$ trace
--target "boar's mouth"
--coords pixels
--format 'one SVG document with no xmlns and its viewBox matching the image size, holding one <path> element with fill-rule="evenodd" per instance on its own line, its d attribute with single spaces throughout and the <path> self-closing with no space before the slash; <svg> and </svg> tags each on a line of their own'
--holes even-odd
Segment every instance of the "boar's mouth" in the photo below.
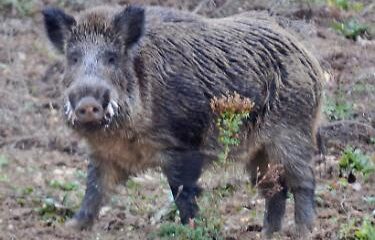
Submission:
<svg viewBox="0 0 375 240">
<path fill-rule="evenodd" d="M 112 125 L 117 123 L 117 119 L 119 116 L 120 111 L 120 107 L 116 100 L 110 100 L 106 107 L 103 109 L 103 113 L 101 118 L 94 121 L 80 121 L 74 108 L 68 99 L 66 100 L 64 106 L 64 117 L 67 124 L 71 127 L 78 130 L 93 131 L 103 129 L 109 129 Z"/>
</svg>

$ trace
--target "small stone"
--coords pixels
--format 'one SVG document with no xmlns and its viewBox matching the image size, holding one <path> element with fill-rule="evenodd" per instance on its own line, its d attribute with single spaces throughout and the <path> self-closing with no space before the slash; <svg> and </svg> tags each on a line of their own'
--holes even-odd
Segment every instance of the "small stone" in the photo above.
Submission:
<svg viewBox="0 0 375 240">
<path fill-rule="evenodd" d="M 353 184 L 352 183 L 352 188 L 356 191 L 360 191 L 362 188 L 361 184 L 357 182 Z"/>
</svg>

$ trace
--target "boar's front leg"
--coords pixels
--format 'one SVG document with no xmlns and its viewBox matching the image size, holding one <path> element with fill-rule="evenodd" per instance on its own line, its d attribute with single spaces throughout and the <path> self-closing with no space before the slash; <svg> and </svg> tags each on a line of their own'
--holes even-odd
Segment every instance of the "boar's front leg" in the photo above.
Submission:
<svg viewBox="0 0 375 240">
<path fill-rule="evenodd" d="M 101 206 L 105 196 L 105 188 L 103 182 L 103 173 L 101 170 L 100 166 L 95 165 L 93 162 L 90 162 L 88 166 L 87 179 L 85 195 L 83 200 L 81 204 L 80 210 L 76 213 L 72 219 L 66 223 L 67 226 L 79 230 L 88 229 L 92 227 L 94 220 L 98 215 Z"/>
<path fill-rule="evenodd" d="M 180 213 L 181 222 L 184 224 L 188 224 L 190 219 L 194 219 L 199 209 L 196 201 L 196 197 L 201 193 L 201 188 L 196 184 L 202 172 L 203 164 L 203 154 L 198 151 L 184 150 L 173 150 L 168 152 L 168 154 L 170 161 L 164 166 L 163 170 L 168 179 L 168 181 L 178 209 Z"/>
</svg>

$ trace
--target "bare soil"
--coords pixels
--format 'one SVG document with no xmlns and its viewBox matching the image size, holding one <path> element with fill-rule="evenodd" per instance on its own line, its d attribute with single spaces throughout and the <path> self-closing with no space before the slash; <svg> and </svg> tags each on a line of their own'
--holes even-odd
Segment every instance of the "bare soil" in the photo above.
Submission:
<svg viewBox="0 0 375 240">
<path fill-rule="evenodd" d="M 86 145 L 66 127 L 61 119 L 61 92 L 60 81 L 63 70 L 62 58 L 50 46 L 43 31 L 40 9 L 47 5 L 62 6 L 72 13 L 104 2 L 124 4 L 131 2 L 172 6 L 212 17 L 221 17 L 249 10 L 268 11 L 284 26 L 295 33 L 298 37 L 318 59 L 326 72 L 325 93 L 327 99 L 340 99 L 351 106 L 344 120 L 327 119 L 323 120 L 322 134 L 326 148 L 326 157 L 315 161 L 317 181 L 317 217 L 312 239 L 339 239 L 344 227 L 353 221 L 357 226 L 365 216 L 369 216 L 374 224 L 374 202 L 364 201 L 370 197 L 375 197 L 375 176 L 365 180 L 359 176 L 355 184 L 343 185 L 339 183 L 338 159 L 343 149 L 349 145 L 360 148 L 375 161 L 375 29 L 370 27 L 369 33 L 356 41 L 344 37 L 330 27 L 333 21 L 354 17 L 359 21 L 375 27 L 375 7 L 373 1 L 362 1 L 365 8 L 358 12 L 341 10 L 309 1 L 274 1 L 218 0 L 204 1 L 170 0 L 164 1 L 158 0 L 126 1 L 41 0 L 21 1 L 6 6 L 5 1 L 0 1 L 0 233 L 0 239 L 149 239 L 166 220 L 160 220 L 155 216 L 170 200 L 170 193 L 165 179 L 158 170 L 147 172 L 131 180 L 127 187 L 121 186 L 104 208 L 92 231 L 77 233 L 65 228 L 63 222 L 79 204 L 84 192 L 85 174 L 87 164 Z M 207 195 L 200 200 L 201 209 L 215 208 L 222 223 L 221 233 L 225 239 L 261 239 L 262 214 L 264 202 L 249 185 L 249 180 L 239 165 L 226 169 L 214 168 L 206 172 L 200 181 L 207 194 L 221 195 L 216 203 L 207 201 Z M 293 199 L 289 198 L 284 225 L 284 230 L 276 239 L 290 239 L 293 225 Z M 56 208 L 51 215 L 41 212 L 52 199 Z M 56 185 L 56 181 L 72 183 L 73 187 Z"/>
</svg>

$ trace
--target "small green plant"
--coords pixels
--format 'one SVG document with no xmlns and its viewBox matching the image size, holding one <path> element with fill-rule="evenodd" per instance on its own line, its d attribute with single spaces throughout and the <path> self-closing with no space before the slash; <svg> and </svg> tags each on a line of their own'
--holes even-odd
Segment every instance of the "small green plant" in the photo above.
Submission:
<svg viewBox="0 0 375 240">
<path fill-rule="evenodd" d="M 253 107 L 254 107 L 254 103 L 248 98 L 242 98 L 236 91 L 233 95 L 229 95 L 218 98 L 214 97 L 211 101 L 211 108 L 214 113 L 218 116 L 216 120 L 216 125 L 219 131 L 219 138 L 218 136 L 219 143 L 221 143 L 223 147 L 223 152 L 219 154 L 219 162 L 226 163 L 231 147 L 237 147 L 240 143 L 240 136 L 239 132 L 244 120 L 248 118 Z"/>
<path fill-rule="evenodd" d="M 336 8 L 347 11 L 352 10 L 357 11 L 361 11 L 363 8 L 363 4 L 359 2 L 352 2 L 348 0 L 327 0 L 327 4 L 328 6 Z"/>
<path fill-rule="evenodd" d="M 8 182 L 9 180 L 9 179 L 6 173 L 4 172 L 3 174 L 2 170 L 9 164 L 8 160 L 5 156 L 1 155 L 0 156 L 0 182 Z"/>
<path fill-rule="evenodd" d="M 79 184 L 75 182 L 64 182 L 56 180 L 51 180 L 49 183 L 49 184 L 51 187 L 65 191 L 73 191 L 78 189 Z"/>
<path fill-rule="evenodd" d="M 375 85 L 374 85 L 370 83 L 366 83 L 358 82 L 360 83 L 356 83 L 353 88 L 353 91 L 360 93 L 371 93 L 375 92 Z M 367 80 L 368 80 L 368 78 L 364 79 Z"/>
<path fill-rule="evenodd" d="M 375 206 L 375 195 L 373 196 L 364 196 L 363 199 L 367 204 Z"/>
<path fill-rule="evenodd" d="M 7 158 L 5 156 L 1 155 L 0 156 L 0 170 L 2 170 L 2 168 L 8 166 L 9 163 Z"/>
<path fill-rule="evenodd" d="M 369 27 L 366 25 L 362 24 L 357 21 L 353 19 L 350 20 L 342 22 L 335 22 L 332 24 L 332 28 L 344 36 L 349 39 L 356 40 L 358 36 L 363 36 L 367 34 L 368 32 Z"/>
<path fill-rule="evenodd" d="M 354 182 L 355 181 L 355 177 L 354 173 L 361 173 L 366 178 L 372 174 L 375 170 L 375 164 L 371 161 L 370 157 L 366 155 L 359 149 L 354 149 L 350 147 L 347 147 L 344 151 L 339 161 L 339 168 L 341 173 L 346 173 L 348 177 L 348 181 L 350 182 Z M 352 178 L 352 180 L 349 179 Z"/>
<path fill-rule="evenodd" d="M 368 216 L 365 216 L 361 222 L 361 220 L 356 218 L 352 219 L 351 219 L 345 224 L 341 225 L 339 232 L 339 239 L 343 239 L 344 240 L 348 239 L 361 240 L 375 240 L 375 227 Z"/>
<path fill-rule="evenodd" d="M 341 225 L 339 231 L 338 236 L 339 234 L 339 239 L 352 239 L 352 237 L 354 234 L 356 222 L 356 219 L 352 218 L 353 219 L 349 219 L 347 223 Z"/>
<path fill-rule="evenodd" d="M 41 207 L 37 209 L 36 209 L 39 214 L 46 223 L 50 225 L 54 223 L 55 222 L 61 223 L 65 222 L 65 220 L 72 217 L 74 213 L 74 210 L 70 207 L 65 206 L 66 200 L 66 196 L 68 195 L 65 195 L 63 200 L 63 204 L 61 204 L 57 201 L 54 199 L 49 197 L 42 200 Z"/>
<path fill-rule="evenodd" d="M 209 240 L 213 239 L 218 240 L 223 240 L 224 238 L 222 235 L 221 230 L 223 225 L 223 221 L 218 207 L 220 201 L 223 195 L 228 194 L 228 192 L 233 191 L 233 185 L 226 185 L 226 186 L 213 189 L 213 192 L 204 192 L 200 199 L 198 201 L 200 206 L 211 206 L 207 208 L 202 207 L 198 216 L 188 225 L 182 225 L 179 223 L 173 222 L 169 222 L 163 223 L 160 227 L 157 232 L 151 234 L 150 237 L 152 239 L 160 239 L 165 240 L 169 239 L 188 240 Z M 167 218 L 172 221 L 176 221 L 177 219 Z"/>
<path fill-rule="evenodd" d="M 374 224 L 372 224 L 369 218 L 365 218 L 362 223 L 361 227 L 358 228 L 355 232 L 355 238 L 359 240 L 375 240 L 375 228 Z"/>
<path fill-rule="evenodd" d="M 324 97 L 324 102 L 323 111 L 328 118 L 328 119 L 332 121 L 337 120 L 347 119 L 351 117 L 353 113 L 353 106 L 352 104 L 347 102 L 341 97 L 341 93 L 337 96 L 336 100 L 331 97 L 327 96 Z"/>
<path fill-rule="evenodd" d="M 206 219 L 202 218 L 196 218 L 195 221 L 196 227 L 192 228 L 191 226 L 182 225 L 177 223 L 168 223 L 161 225 L 157 235 L 160 239 L 168 239 L 191 240 L 200 240 L 225 239 L 220 236 L 220 232 L 218 228 Z"/>
<path fill-rule="evenodd" d="M 31 14 L 34 10 L 35 12 L 36 1 L 34 0 L 0 0 L 0 11 L 2 12 L 7 11 L 10 9 L 14 9 L 18 12 L 17 13 L 23 16 L 27 16 Z"/>
</svg>

